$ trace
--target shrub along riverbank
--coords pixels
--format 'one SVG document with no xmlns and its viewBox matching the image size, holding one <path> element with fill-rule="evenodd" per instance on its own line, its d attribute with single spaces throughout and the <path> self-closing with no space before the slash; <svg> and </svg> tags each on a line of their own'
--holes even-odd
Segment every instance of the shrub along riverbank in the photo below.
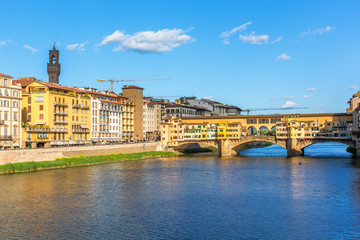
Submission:
<svg viewBox="0 0 360 240">
<path fill-rule="evenodd" d="M 123 154 L 115 154 L 95 156 L 82 156 L 67 158 L 58 158 L 53 161 L 25 162 L 17 163 L 12 163 L 0 165 L 0 174 L 12 173 L 25 172 L 29 172 L 41 170 L 60 168 L 100 164 L 132 160 L 136 160 L 152 158 L 161 157 L 168 157 L 176 155 L 176 154 L 172 152 L 167 152 L 153 151 L 151 152 L 146 152 Z"/>
</svg>

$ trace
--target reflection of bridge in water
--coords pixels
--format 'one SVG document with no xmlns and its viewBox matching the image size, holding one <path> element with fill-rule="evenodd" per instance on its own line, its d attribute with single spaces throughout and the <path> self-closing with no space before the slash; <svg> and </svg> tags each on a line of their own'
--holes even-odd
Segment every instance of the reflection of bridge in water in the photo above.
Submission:
<svg viewBox="0 0 360 240">
<path fill-rule="evenodd" d="M 292 115 L 268 115 L 246 116 L 185 118 L 182 119 L 167 117 L 162 125 L 162 140 L 165 145 L 176 148 L 189 146 L 195 143 L 202 145 L 209 145 L 218 148 L 220 155 L 229 155 L 238 154 L 242 145 L 254 142 L 271 142 L 287 149 L 287 156 L 300 156 L 304 154 L 304 148 L 316 143 L 329 142 L 339 142 L 356 148 L 356 143 L 353 138 L 352 129 L 352 114 L 294 114 Z M 269 130 L 265 130 L 259 131 L 265 128 Z"/>
</svg>

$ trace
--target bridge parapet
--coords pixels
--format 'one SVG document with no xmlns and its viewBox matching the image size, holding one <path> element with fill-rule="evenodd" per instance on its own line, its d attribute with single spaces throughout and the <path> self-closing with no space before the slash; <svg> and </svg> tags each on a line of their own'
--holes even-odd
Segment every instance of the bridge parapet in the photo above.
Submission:
<svg viewBox="0 0 360 240">
<path fill-rule="evenodd" d="M 251 141 L 255 141 L 259 140 L 266 141 L 274 142 L 276 141 L 275 136 L 245 136 L 247 137 L 242 137 L 238 140 L 246 142 Z"/>
</svg>

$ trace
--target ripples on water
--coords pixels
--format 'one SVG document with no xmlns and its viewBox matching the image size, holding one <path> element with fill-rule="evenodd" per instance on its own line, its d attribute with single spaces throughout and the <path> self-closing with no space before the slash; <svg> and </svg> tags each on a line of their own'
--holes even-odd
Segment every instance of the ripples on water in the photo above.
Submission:
<svg viewBox="0 0 360 240">
<path fill-rule="evenodd" d="M 189 156 L 119 163 L 31 173 L 0 176 L 0 239 L 175 239 L 360 239 L 360 169 L 351 164 L 352 160 L 351 155 L 345 152 L 346 146 L 335 144 L 320 144 L 306 148 L 305 157 L 286 158 L 286 151 L 277 145 L 266 148 L 245 150 L 237 157 Z"/>
</svg>

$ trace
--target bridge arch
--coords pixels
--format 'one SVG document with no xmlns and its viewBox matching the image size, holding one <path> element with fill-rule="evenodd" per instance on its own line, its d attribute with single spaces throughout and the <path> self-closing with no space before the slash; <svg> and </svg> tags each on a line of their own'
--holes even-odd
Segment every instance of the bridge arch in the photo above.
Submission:
<svg viewBox="0 0 360 240">
<path fill-rule="evenodd" d="M 355 146 L 354 142 L 349 140 L 335 139 L 312 139 L 314 140 L 305 141 L 301 144 L 299 144 L 299 148 L 303 151 L 304 151 L 304 149 L 315 144 L 320 143 L 341 143 L 348 146 L 355 148 Z"/>
<path fill-rule="evenodd" d="M 261 126 L 259 129 L 259 131 L 260 135 L 265 136 L 271 135 L 270 134 L 270 129 L 266 126 Z"/>
<path fill-rule="evenodd" d="M 271 136 L 276 136 L 276 125 L 272 126 L 272 127 L 270 131 L 271 132 Z"/>
<path fill-rule="evenodd" d="M 273 139 L 265 139 L 258 137 L 260 138 L 255 138 L 247 140 L 246 140 L 239 142 L 233 144 L 232 150 L 236 152 L 237 153 L 238 153 L 242 150 L 240 148 L 245 145 L 250 143 L 263 142 L 269 142 L 280 146 L 285 149 L 286 149 L 286 145 L 285 145 L 282 143 L 278 142 Z"/>
<path fill-rule="evenodd" d="M 171 147 L 176 151 L 180 152 L 184 152 L 187 150 L 197 149 L 201 148 L 212 147 L 218 148 L 218 143 L 214 141 L 187 141 L 189 142 L 182 143 L 177 146 Z"/>
<path fill-rule="evenodd" d="M 249 136 L 255 136 L 256 135 L 258 131 L 257 131 L 256 127 L 252 126 L 248 127 L 248 132 Z"/>
</svg>

